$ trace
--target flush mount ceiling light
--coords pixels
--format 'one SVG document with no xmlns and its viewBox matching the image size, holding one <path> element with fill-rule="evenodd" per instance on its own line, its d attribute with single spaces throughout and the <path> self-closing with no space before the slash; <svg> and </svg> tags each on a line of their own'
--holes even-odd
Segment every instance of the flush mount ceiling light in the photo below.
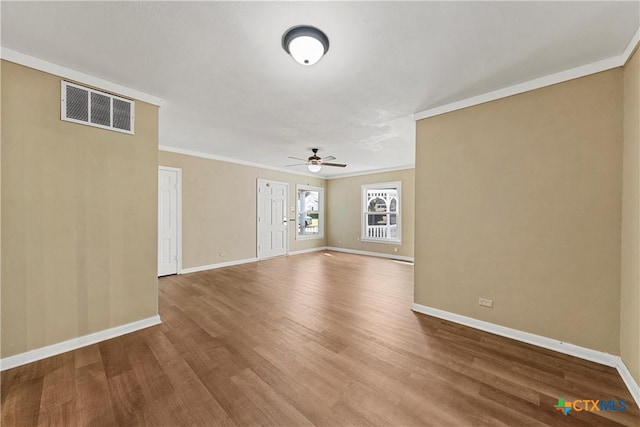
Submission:
<svg viewBox="0 0 640 427">
<path fill-rule="evenodd" d="M 282 46 L 285 51 L 292 56 L 295 61 L 302 65 L 308 66 L 317 63 L 329 49 L 329 40 L 325 34 L 320 30 L 311 26 L 295 26 L 285 32 L 282 39 Z"/>
</svg>

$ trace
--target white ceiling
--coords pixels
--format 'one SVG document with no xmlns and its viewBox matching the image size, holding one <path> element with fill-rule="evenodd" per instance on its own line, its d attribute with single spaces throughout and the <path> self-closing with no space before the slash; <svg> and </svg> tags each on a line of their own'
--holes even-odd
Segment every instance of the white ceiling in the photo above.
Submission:
<svg viewBox="0 0 640 427">
<path fill-rule="evenodd" d="M 312 146 L 320 148 L 320 155 L 333 155 L 348 168 L 324 168 L 321 174 L 326 177 L 414 164 L 414 122 L 411 114 L 621 54 L 639 28 L 639 2 L 164 2 L 1 2 L 1 46 L 162 98 L 159 144 L 278 168 L 292 162 L 286 156 L 309 157 Z M 328 54 L 312 68 L 298 65 L 281 48 L 282 33 L 297 24 L 312 24 L 327 33 L 331 44 Z M 290 168 L 303 173 L 304 166 Z"/>
</svg>

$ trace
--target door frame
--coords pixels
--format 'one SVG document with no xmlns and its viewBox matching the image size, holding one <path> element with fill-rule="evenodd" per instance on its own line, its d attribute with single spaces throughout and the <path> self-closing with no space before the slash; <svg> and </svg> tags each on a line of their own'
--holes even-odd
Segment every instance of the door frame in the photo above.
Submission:
<svg viewBox="0 0 640 427">
<path fill-rule="evenodd" d="M 256 258 L 259 260 L 273 258 L 275 257 L 260 257 L 260 220 L 259 222 L 260 215 L 260 187 L 261 183 L 272 183 L 285 185 L 286 190 L 285 201 L 286 234 L 285 245 L 285 254 L 281 256 L 289 256 L 289 222 L 290 224 L 289 215 L 289 182 L 276 181 L 267 179 L 258 178 L 256 182 Z"/>
<path fill-rule="evenodd" d="M 176 195 L 177 201 L 177 243 L 177 275 L 182 274 L 182 168 L 181 168 L 158 165 L 158 172 L 162 170 L 166 171 L 177 172 L 177 191 Z M 159 224 L 156 224 L 156 232 L 158 232 Z M 156 217 L 157 219 L 159 215 L 159 205 Z M 159 195 L 157 195 L 157 203 L 159 203 Z M 158 233 L 156 239 L 156 245 L 158 242 Z M 156 270 L 159 269 L 157 265 Z M 158 252 L 158 246 L 156 252 Z"/>
</svg>

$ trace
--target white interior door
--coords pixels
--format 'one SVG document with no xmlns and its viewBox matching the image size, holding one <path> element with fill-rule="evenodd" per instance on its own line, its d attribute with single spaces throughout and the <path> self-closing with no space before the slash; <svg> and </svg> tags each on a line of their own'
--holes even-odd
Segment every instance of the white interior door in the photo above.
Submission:
<svg viewBox="0 0 640 427">
<path fill-rule="evenodd" d="M 181 170 L 176 168 L 172 168 L 160 166 L 158 172 L 158 276 L 164 276 L 178 273 L 180 269 L 180 199 Z"/>
<path fill-rule="evenodd" d="M 258 198 L 257 202 L 258 208 L 258 239 L 257 237 L 258 249 L 257 251 L 259 259 L 285 255 L 287 254 L 288 237 L 288 220 L 287 216 L 288 210 L 288 184 L 274 181 L 258 180 Z"/>
</svg>

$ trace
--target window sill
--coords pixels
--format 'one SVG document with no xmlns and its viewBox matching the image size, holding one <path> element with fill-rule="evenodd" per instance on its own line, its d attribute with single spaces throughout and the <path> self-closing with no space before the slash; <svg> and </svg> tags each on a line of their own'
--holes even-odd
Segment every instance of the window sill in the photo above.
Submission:
<svg viewBox="0 0 640 427">
<path fill-rule="evenodd" d="M 360 238 L 361 243 L 362 242 L 371 243 L 379 243 L 397 245 L 401 245 L 402 241 L 401 240 L 397 240 L 383 239 L 385 240 L 380 239 Z"/>
<path fill-rule="evenodd" d="M 325 237 L 322 235 L 313 235 L 305 236 L 307 235 L 300 236 L 302 235 L 296 235 L 296 240 L 313 240 L 322 239 Z"/>
</svg>

